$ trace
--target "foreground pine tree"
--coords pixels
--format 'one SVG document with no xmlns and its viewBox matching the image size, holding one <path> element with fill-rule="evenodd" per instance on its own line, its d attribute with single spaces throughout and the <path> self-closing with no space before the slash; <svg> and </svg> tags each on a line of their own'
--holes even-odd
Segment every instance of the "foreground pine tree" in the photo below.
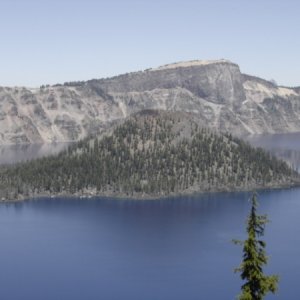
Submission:
<svg viewBox="0 0 300 300">
<path fill-rule="evenodd" d="M 257 215 L 257 197 L 254 193 L 251 199 L 251 210 L 247 220 L 247 232 L 248 236 L 245 241 L 233 241 L 237 244 L 241 244 L 243 247 L 243 260 L 239 267 L 235 271 L 241 273 L 241 277 L 244 282 L 241 288 L 241 293 L 238 297 L 239 300 L 262 300 L 268 292 L 276 293 L 279 278 L 275 275 L 269 276 L 264 275 L 263 270 L 263 266 L 267 264 L 268 258 L 264 249 L 266 245 L 264 241 L 260 240 L 260 237 L 264 235 L 265 226 L 268 221 L 266 215 Z"/>
</svg>

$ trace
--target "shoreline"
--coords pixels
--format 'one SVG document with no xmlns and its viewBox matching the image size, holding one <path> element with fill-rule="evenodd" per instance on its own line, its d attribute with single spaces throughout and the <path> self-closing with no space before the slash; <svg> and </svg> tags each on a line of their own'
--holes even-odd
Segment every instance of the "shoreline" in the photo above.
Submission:
<svg viewBox="0 0 300 300">
<path fill-rule="evenodd" d="M 178 197 L 185 196 L 195 196 L 204 194 L 217 193 L 224 193 L 247 192 L 252 192 L 256 191 L 269 190 L 290 189 L 300 187 L 300 182 L 290 182 L 276 185 L 274 184 L 259 186 L 254 186 L 241 188 L 237 187 L 229 187 L 215 188 L 203 190 L 190 190 L 174 193 L 165 194 L 159 195 L 139 194 L 137 193 L 130 195 L 123 193 L 110 192 L 106 192 L 98 193 L 91 189 L 81 193 L 76 193 L 72 194 L 67 192 L 53 193 L 44 193 L 34 194 L 26 196 L 22 195 L 18 195 L 18 198 L 14 199 L 0 199 L 0 203 L 15 203 L 46 198 L 56 199 L 56 198 L 81 199 L 106 198 L 112 198 L 120 200 L 131 200 L 135 201 L 154 200 L 161 200 Z"/>
</svg>

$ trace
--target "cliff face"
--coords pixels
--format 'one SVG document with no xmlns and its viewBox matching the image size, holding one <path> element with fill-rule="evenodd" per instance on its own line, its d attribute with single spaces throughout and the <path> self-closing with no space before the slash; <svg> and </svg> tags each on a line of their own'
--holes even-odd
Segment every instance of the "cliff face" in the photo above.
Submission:
<svg viewBox="0 0 300 300">
<path fill-rule="evenodd" d="M 200 124 L 220 131 L 227 131 L 239 135 L 255 133 L 300 131 L 300 89 L 278 87 L 267 81 L 254 77 L 241 74 L 238 65 L 225 60 L 218 61 L 195 61 L 173 64 L 154 69 L 122 75 L 107 79 L 93 80 L 78 84 L 70 84 L 63 86 L 42 87 L 37 89 L 15 88 L 0 88 L 0 144 L 48 142 L 77 140 L 96 132 L 108 122 L 126 117 L 135 112 L 145 109 L 155 109 L 190 112 L 198 115 Z"/>
</svg>

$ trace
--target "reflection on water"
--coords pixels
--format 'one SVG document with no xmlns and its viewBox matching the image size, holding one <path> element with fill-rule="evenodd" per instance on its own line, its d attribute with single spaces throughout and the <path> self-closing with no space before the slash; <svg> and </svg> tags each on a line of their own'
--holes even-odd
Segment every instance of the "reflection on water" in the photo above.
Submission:
<svg viewBox="0 0 300 300">
<path fill-rule="evenodd" d="M 277 157 L 286 161 L 296 170 L 300 171 L 300 132 L 293 133 L 275 134 L 270 134 L 252 135 L 246 138 L 252 145 L 257 147 L 261 147 L 269 151 Z"/>
<path fill-rule="evenodd" d="M 71 143 L 54 143 L 52 144 L 42 144 L 20 145 L 12 145 L 0 146 L 0 164 L 10 164 L 14 163 L 28 160 L 58 153 L 63 150 L 67 148 Z"/>
</svg>

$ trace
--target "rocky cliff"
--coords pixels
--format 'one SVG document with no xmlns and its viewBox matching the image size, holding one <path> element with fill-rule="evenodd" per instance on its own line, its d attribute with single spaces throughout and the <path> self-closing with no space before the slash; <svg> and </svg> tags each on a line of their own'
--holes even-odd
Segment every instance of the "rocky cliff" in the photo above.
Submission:
<svg viewBox="0 0 300 300">
<path fill-rule="evenodd" d="M 112 78 L 69 83 L 53 86 L 43 86 L 37 89 L 0 87 L 0 144 L 48 142 L 77 140 L 95 132 L 105 126 L 108 122 L 126 117 L 131 114 L 144 109 L 155 109 L 192 112 L 198 116 L 200 124 L 221 131 L 229 131 L 234 134 L 239 135 L 258 133 L 287 132 L 300 131 L 300 88 L 293 88 L 279 87 L 268 81 L 255 77 L 242 74 L 237 64 L 224 60 L 215 61 L 194 61 L 177 63 L 143 71 L 121 75 Z"/>
</svg>

